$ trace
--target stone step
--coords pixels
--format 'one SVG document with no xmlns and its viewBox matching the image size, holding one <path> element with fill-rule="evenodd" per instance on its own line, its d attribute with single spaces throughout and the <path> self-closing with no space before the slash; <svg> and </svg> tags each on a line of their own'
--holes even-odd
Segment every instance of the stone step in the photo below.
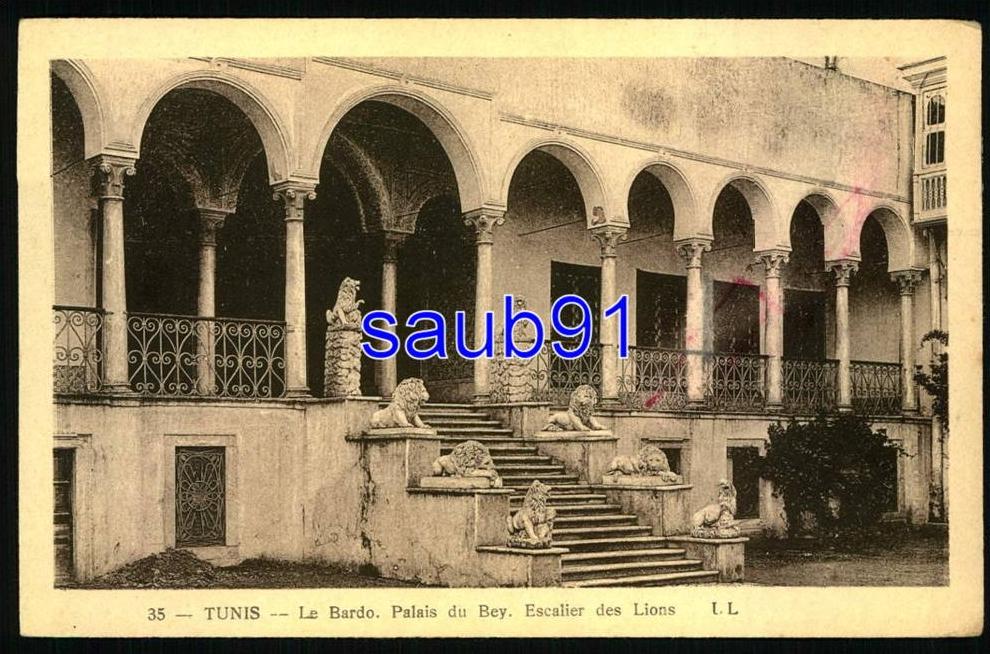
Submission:
<svg viewBox="0 0 990 654">
<path fill-rule="evenodd" d="M 499 456 L 520 456 L 525 457 L 538 456 L 536 448 L 523 445 L 504 444 L 500 445 L 488 446 L 489 451 L 495 460 Z M 454 445 L 450 444 L 441 443 L 441 453 L 445 454 L 450 453 Z"/>
<path fill-rule="evenodd" d="M 491 416 L 485 412 L 475 411 L 428 410 L 421 409 L 418 415 L 426 421 L 439 419 L 440 420 L 459 420 L 468 421 L 479 420 L 486 421 L 491 420 Z"/>
<path fill-rule="evenodd" d="M 548 473 L 544 474 L 530 475 L 521 476 L 517 475 L 505 476 L 502 477 L 504 487 L 514 490 L 521 493 L 525 493 L 531 486 L 534 480 L 538 480 L 552 487 L 559 482 L 576 481 L 576 476 L 553 473 Z"/>
<path fill-rule="evenodd" d="M 499 465 L 496 461 L 496 465 L 500 473 L 507 475 L 519 473 L 532 473 L 536 475 L 543 472 L 556 473 L 564 473 L 564 466 L 557 464 L 521 463 L 506 463 Z"/>
<path fill-rule="evenodd" d="M 602 503 L 598 504 L 588 502 L 568 504 L 561 505 L 551 500 L 548 505 L 555 508 L 559 516 L 582 515 L 609 513 L 618 513 L 621 509 L 620 505 Z"/>
<path fill-rule="evenodd" d="M 467 427 L 447 426 L 439 423 L 432 425 L 440 436 L 463 436 L 466 438 L 477 436 L 482 436 L 511 437 L 513 433 L 512 429 L 497 427 Z"/>
<path fill-rule="evenodd" d="M 550 464 L 555 461 L 552 457 L 535 454 L 529 455 L 507 455 L 499 453 L 500 454 L 492 454 L 493 461 L 497 464 L 509 465 L 522 464 L 535 464 L 537 465 Z"/>
<path fill-rule="evenodd" d="M 597 587 L 620 586 L 662 586 L 683 584 L 716 583 L 718 576 L 718 571 L 693 570 L 657 574 L 622 576 L 618 576 L 599 578 L 567 581 L 562 584 L 566 587 Z"/>
<path fill-rule="evenodd" d="M 461 410 L 476 411 L 479 409 L 476 405 L 469 403 L 454 403 L 432 402 L 428 402 L 423 404 L 421 408 L 425 410 L 432 410 L 436 409 L 449 410 Z"/>
<path fill-rule="evenodd" d="M 471 436 L 446 434 L 439 434 L 437 439 L 441 442 L 441 447 L 453 447 L 467 440 L 475 440 L 481 443 L 490 449 L 494 446 L 499 445 L 514 445 L 524 447 L 532 447 L 532 451 L 537 451 L 537 449 L 522 439 L 504 436 L 470 435 Z"/>
<path fill-rule="evenodd" d="M 589 528 L 600 526 L 623 526 L 632 525 L 637 526 L 638 517 L 634 515 L 618 514 L 607 514 L 605 515 L 561 515 L 556 518 L 554 524 L 554 530 L 559 533 L 559 529 Z"/>
<path fill-rule="evenodd" d="M 470 428 L 493 429 L 504 430 L 503 426 L 500 421 L 487 419 L 482 417 L 472 418 L 450 417 L 434 416 L 429 418 L 429 423 L 436 428 L 451 429 Z"/>
<path fill-rule="evenodd" d="M 563 566 L 561 572 L 563 581 L 585 580 L 624 577 L 631 574 L 642 575 L 683 571 L 694 571 L 701 570 L 701 561 L 694 559 L 680 558 L 676 559 L 663 559 L 648 561 L 632 561 L 617 563 L 597 563 Z"/>
<path fill-rule="evenodd" d="M 561 559 L 563 570 L 569 565 L 582 565 L 589 562 L 603 563 L 640 560 L 653 561 L 659 558 L 670 558 L 679 559 L 684 558 L 686 551 L 680 548 L 642 548 L 640 549 L 615 550 L 576 552 L 569 552 L 562 555 Z"/>
<path fill-rule="evenodd" d="M 605 506 L 606 498 L 606 494 L 590 493 L 559 494 L 555 489 L 549 500 L 549 506 L 559 507 L 565 507 Z M 514 506 L 521 504 L 524 500 L 524 494 L 515 494 L 510 497 L 510 505 Z"/>
<path fill-rule="evenodd" d="M 636 536 L 648 536 L 651 532 L 651 527 L 636 525 L 621 525 L 619 526 L 585 527 L 561 528 L 554 527 L 553 537 L 568 541 L 581 540 L 592 540 L 613 537 Z"/>
<path fill-rule="evenodd" d="M 620 550 L 621 551 L 633 551 L 637 549 L 652 549 L 661 548 L 666 544 L 666 540 L 659 536 L 630 536 L 608 537 L 581 539 L 560 536 L 555 529 L 553 546 L 567 548 L 575 552 L 599 552 Z"/>
</svg>

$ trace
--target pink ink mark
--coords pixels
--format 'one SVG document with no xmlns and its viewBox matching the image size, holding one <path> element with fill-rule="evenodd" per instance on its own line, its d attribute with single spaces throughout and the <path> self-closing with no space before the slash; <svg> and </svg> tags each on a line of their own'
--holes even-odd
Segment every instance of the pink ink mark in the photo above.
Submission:
<svg viewBox="0 0 990 654">
<path fill-rule="evenodd" d="M 663 390 L 659 390 L 654 393 L 648 398 L 644 402 L 644 408 L 649 409 L 658 403 L 663 397 Z"/>
</svg>

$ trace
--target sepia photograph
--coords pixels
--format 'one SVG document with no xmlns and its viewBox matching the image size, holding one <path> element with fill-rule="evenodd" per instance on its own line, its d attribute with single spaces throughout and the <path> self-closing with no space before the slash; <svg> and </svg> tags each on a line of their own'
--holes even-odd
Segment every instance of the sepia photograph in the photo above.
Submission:
<svg viewBox="0 0 990 654">
<path fill-rule="evenodd" d="M 212 56 L 205 42 L 177 57 L 49 57 L 46 115 L 34 116 L 49 144 L 50 169 L 33 171 L 50 187 L 49 243 L 50 353 L 52 432 L 30 434 L 51 450 L 51 589 L 83 598 L 134 590 L 556 588 L 536 600 L 472 617 L 589 618 L 597 605 L 578 589 L 635 588 L 624 615 L 675 616 L 677 588 L 949 587 L 950 470 L 965 453 L 949 447 L 949 311 L 979 310 L 949 303 L 950 255 L 959 233 L 949 228 L 948 147 L 954 127 L 953 61 L 942 51 L 916 56 L 823 56 L 320 56 L 315 42 L 310 56 Z M 357 603 L 313 607 L 329 619 L 457 618 L 456 608 L 422 595 L 375 610 Z M 243 602 L 191 603 L 186 622 L 303 618 L 289 598 L 284 614 Z M 150 602 L 139 618 L 172 619 Z"/>
</svg>

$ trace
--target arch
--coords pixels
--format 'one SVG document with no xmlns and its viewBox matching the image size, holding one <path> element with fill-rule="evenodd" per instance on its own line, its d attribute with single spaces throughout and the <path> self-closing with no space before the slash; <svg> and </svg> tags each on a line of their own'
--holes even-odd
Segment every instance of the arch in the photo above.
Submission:
<svg viewBox="0 0 990 654">
<path fill-rule="evenodd" d="M 788 245 L 790 245 L 790 226 L 799 205 L 803 202 L 807 202 L 816 212 L 822 224 L 824 232 L 824 256 L 826 261 L 845 258 L 844 252 L 849 249 L 843 235 L 843 225 L 840 212 L 839 204 L 831 193 L 824 189 L 815 188 L 810 190 L 791 207 L 787 215 L 787 229 Z"/>
<path fill-rule="evenodd" d="M 480 164 L 475 149 L 466 132 L 450 112 L 431 97 L 410 88 L 387 85 L 364 89 L 350 96 L 340 103 L 323 126 L 305 169 L 310 174 L 318 176 L 320 161 L 334 131 L 341 119 L 352 109 L 360 103 L 373 100 L 387 103 L 411 113 L 427 127 L 440 144 L 452 166 L 456 180 L 462 212 L 482 207 L 485 196 Z"/>
<path fill-rule="evenodd" d="M 852 233 L 855 237 L 856 248 L 859 253 L 859 244 L 864 223 L 871 216 L 877 220 L 883 229 L 888 251 L 888 272 L 911 269 L 914 263 L 915 247 L 913 230 L 900 212 L 891 205 L 882 202 L 874 205 L 868 210 L 856 217 Z"/>
<path fill-rule="evenodd" d="M 754 224 L 754 252 L 773 249 L 789 249 L 789 237 L 788 230 L 782 229 L 776 204 L 771 193 L 764 183 L 757 178 L 746 174 L 733 173 L 716 186 L 708 204 L 704 227 L 709 235 L 713 235 L 714 209 L 719 196 L 724 189 L 730 185 L 742 194 L 750 209 Z"/>
<path fill-rule="evenodd" d="M 98 85 L 87 67 L 81 62 L 70 60 L 52 60 L 51 70 L 68 88 L 76 103 L 82 116 L 84 135 L 84 157 L 88 159 L 101 153 L 105 142 L 104 110 Z"/>
<path fill-rule="evenodd" d="M 362 222 L 365 231 L 391 224 L 393 217 L 391 204 L 388 200 L 387 186 L 380 172 L 371 159 L 360 146 L 342 134 L 338 134 L 336 138 L 332 139 L 327 145 L 331 150 L 331 159 L 345 174 L 360 200 L 359 205 L 363 213 Z M 373 222 L 369 223 L 370 218 Z"/>
<path fill-rule="evenodd" d="M 567 168 L 576 181 L 586 207 L 586 217 L 589 228 L 599 216 L 604 220 L 609 216 L 609 207 L 601 174 L 589 155 L 576 144 L 560 140 L 534 140 L 519 151 L 510 164 L 504 175 L 499 200 L 503 206 L 507 205 L 510 184 L 520 162 L 531 152 L 540 151 L 552 156 Z"/>
<path fill-rule="evenodd" d="M 674 241 L 695 235 L 697 229 L 702 226 L 698 223 L 696 196 L 692 186 L 683 172 L 668 161 L 661 159 L 651 158 L 637 166 L 627 180 L 623 187 L 623 196 L 628 206 L 630 193 L 635 180 L 644 172 L 649 173 L 663 185 L 671 199 L 674 210 Z"/>
<path fill-rule="evenodd" d="M 288 178 L 290 143 L 287 130 L 275 110 L 261 93 L 242 80 L 219 71 L 203 70 L 180 75 L 172 78 L 162 85 L 143 102 L 138 111 L 131 130 L 130 139 L 139 153 L 144 129 L 150 115 L 159 102 L 170 92 L 186 88 L 194 88 L 212 92 L 223 97 L 235 105 L 246 115 L 261 139 L 265 152 L 270 184 Z"/>
</svg>

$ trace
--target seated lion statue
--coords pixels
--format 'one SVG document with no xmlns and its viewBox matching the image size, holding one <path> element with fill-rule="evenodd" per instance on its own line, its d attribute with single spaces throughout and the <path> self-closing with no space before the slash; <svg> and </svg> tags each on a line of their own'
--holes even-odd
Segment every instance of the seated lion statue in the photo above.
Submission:
<svg viewBox="0 0 990 654">
<path fill-rule="evenodd" d="M 507 524 L 509 535 L 507 544 L 511 547 L 538 549 L 551 547 L 553 524 L 556 514 L 555 508 L 547 506 L 552 488 L 538 480 L 534 480 L 528 490 L 523 502 L 522 508 L 513 515 L 507 517 Z"/>
<path fill-rule="evenodd" d="M 438 457 L 432 464 L 433 476 L 443 476 L 485 478 L 491 480 L 492 487 L 502 487 L 502 482 L 488 449 L 478 441 L 468 440 L 455 446 L 449 454 Z"/>
<path fill-rule="evenodd" d="M 418 378 L 407 378 L 398 384 L 388 406 L 375 412 L 371 418 L 370 427 L 374 429 L 381 429 L 413 427 L 426 429 L 430 427 L 422 421 L 418 414 L 422 404 L 429 400 L 429 395 L 422 380 Z"/>
<path fill-rule="evenodd" d="M 721 479 L 718 483 L 718 497 L 717 502 L 707 505 L 695 513 L 692 517 L 692 536 L 700 538 L 730 538 L 739 536 L 739 530 L 735 523 L 734 516 L 737 508 L 736 491 L 732 483 L 725 479 Z"/>
<path fill-rule="evenodd" d="M 580 385 L 571 393 L 568 411 L 555 413 L 551 415 L 547 424 L 542 430 L 547 431 L 589 431 L 606 430 L 605 426 L 600 423 L 592 416 L 592 412 L 598 401 L 597 391 L 591 385 Z"/>
<path fill-rule="evenodd" d="M 646 445 L 640 449 L 638 453 L 632 456 L 620 455 L 613 458 L 605 474 L 608 475 L 613 474 L 647 476 L 658 476 L 664 481 L 673 484 L 683 483 L 683 477 L 671 471 L 668 460 L 664 452 L 658 447 L 654 445 Z"/>
</svg>

